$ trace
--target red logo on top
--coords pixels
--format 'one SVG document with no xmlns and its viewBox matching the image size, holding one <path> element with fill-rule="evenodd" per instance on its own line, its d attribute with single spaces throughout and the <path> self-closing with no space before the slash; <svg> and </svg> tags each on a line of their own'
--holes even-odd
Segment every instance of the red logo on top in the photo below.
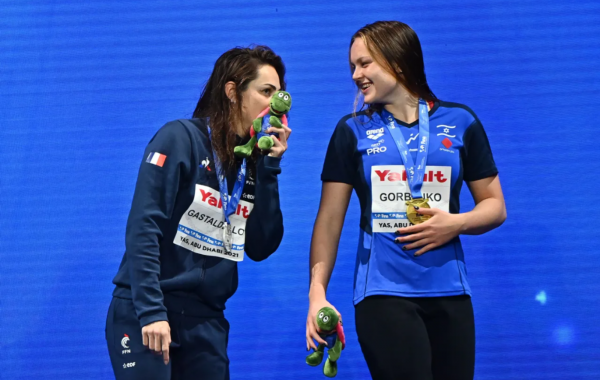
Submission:
<svg viewBox="0 0 600 380">
<path fill-rule="evenodd" d="M 452 143 L 450 139 L 446 137 L 442 142 L 442 143 L 448 150 L 452 145 Z"/>
</svg>

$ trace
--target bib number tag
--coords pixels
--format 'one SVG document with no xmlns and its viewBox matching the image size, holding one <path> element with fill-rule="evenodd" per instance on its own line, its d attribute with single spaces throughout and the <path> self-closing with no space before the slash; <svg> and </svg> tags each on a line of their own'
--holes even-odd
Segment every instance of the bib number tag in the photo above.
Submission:
<svg viewBox="0 0 600 380">
<path fill-rule="evenodd" d="M 380 165 L 371 167 L 372 203 L 372 220 L 374 233 L 394 233 L 398 229 L 412 225 L 411 218 L 408 214 L 415 210 L 408 210 L 407 203 L 414 202 L 406 179 L 407 175 L 404 165 Z M 432 208 L 436 208 L 449 212 L 451 180 L 451 167 L 445 166 L 427 166 L 424 177 L 422 189 L 423 197 L 428 200 L 428 205 Z"/>
<path fill-rule="evenodd" d="M 230 223 L 225 222 L 218 190 L 202 185 L 196 185 L 196 194 L 194 200 L 180 220 L 177 233 L 173 242 L 177 245 L 199 254 L 218 257 L 234 261 L 242 261 L 244 256 L 245 232 L 246 222 L 253 207 L 252 203 L 242 200 L 235 211 L 230 217 Z"/>
</svg>

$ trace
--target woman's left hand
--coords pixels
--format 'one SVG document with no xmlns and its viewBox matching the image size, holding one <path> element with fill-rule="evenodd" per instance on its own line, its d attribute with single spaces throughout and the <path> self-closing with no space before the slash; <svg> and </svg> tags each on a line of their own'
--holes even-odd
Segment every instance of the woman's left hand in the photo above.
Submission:
<svg viewBox="0 0 600 380">
<path fill-rule="evenodd" d="M 266 130 L 266 133 L 278 133 L 279 139 L 275 136 L 270 136 L 274 142 L 273 147 L 269 151 L 269 156 L 276 157 L 282 157 L 285 151 L 287 150 L 288 146 L 287 142 L 291 134 L 292 130 L 287 126 L 283 125 L 283 128 L 279 128 L 271 127 Z"/>
<path fill-rule="evenodd" d="M 407 235 L 394 239 L 398 243 L 408 243 L 401 248 L 404 250 L 409 250 L 422 247 L 414 256 L 419 256 L 426 252 L 443 245 L 459 235 L 463 223 L 461 214 L 451 214 L 442 210 L 433 208 L 419 208 L 418 213 L 424 215 L 431 215 L 430 219 L 420 224 L 398 229 L 396 233 L 402 235 Z"/>
</svg>

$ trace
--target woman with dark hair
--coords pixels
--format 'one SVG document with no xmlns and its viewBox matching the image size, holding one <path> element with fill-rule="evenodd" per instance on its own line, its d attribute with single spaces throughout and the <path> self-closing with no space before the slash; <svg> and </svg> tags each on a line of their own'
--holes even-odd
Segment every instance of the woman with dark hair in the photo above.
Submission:
<svg viewBox="0 0 600 380">
<path fill-rule="evenodd" d="M 229 379 L 229 360 L 227 354 L 229 324 L 224 315 L 225 303 L 236 291 L 238 284 L 237 262 L 243 259 L 244 251 L 252 260 L 261 261 L 268 257 L 279 247 L 283 234 L 283 221 L 279 203 L 277 175 L 281 172 L 279 164 L 291 132 L 286 126 L 283 131 L 272 128 L 266 132 L 278 132 L 278 138 L 272 136 L 274 144 L 270 151 L 256 152 L 248 159 L 239 160 L 233 155 L 234 147 L 248 142 L 252 120 L 269 105 L 271 96 L 277 91 L 285 89 L 285 67 L 280 57 L 267 47 L 259 46 L 251 48 L 235 48 L 224 53 L 218 60 L 200 98 L 192 119 L 169 122 L 160 129 L 147 146 L 140 168 L 126 230 L 126 250 L 118 272 L 112 283 L 116 285 L 107 318 L 106 339 L 116 379 Z"/>
<path fill-rule="evenodd" d="M 326 291 L 336 258 L 340 236 L 352 189 L 356 191 L 361 206 L 360 233 L 354 281 L 354 299 L 357 336 L 373 379 L 472 379 L 474 374 L 475 346 L 474 319 L 460 234 L 481 234 L 500 226 L 507 216 L 497 170 L 486 134 L 477 116 L 465 105 L 437 100 L 426 80 L 421 46 L 416 34 L 408 25 L 398 22 L 376 22 L 359 30 L 351 39 L 349 59 L 352 75 L 367 109 L 342 117 L 330 141 L 322 173 L 322 196 L 311 242 L 309 306 L 306 330 L 307 349 L 315 348 L 314 340 L 324 343 L 317 333 L 315 317 L 320 308 L 331 305 L 326 298 Z M 472 211 L 459 213 L 459 194 L 464 180 L 467 184 L 476 204 Z"/>
</svg>

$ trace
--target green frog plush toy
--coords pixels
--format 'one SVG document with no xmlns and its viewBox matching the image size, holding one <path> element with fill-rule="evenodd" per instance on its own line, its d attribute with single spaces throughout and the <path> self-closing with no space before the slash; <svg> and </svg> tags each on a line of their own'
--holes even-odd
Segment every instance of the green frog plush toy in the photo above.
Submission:
<svg viewBox="0 0 600 380">
<path fill-rule="evenodd" d="M 341 351 L 345 348 L 345 337 L 342 325 L 335 310 L 329 307 L 325 307 L 320 309 L 317 315 L 317 324 L 320 330 L 319 334 L 321 338 L 327 342 L 328 352 L 328 357 L 323 368 L 324 375 L 328 377 L 335 377 L 337 374 L 337 361 L 341 355 Z M 317 366 L 323 361 L 325 344 L 319 344 L 317 348 L 314 352 L 307 356 L 306 363 L 312 366 Z"/>
<path fill-rule="evenodd" d="M 287 114 L 291 108 L 292 99 L 289 93 L 284 91 L 278 91 L 271 98 L 269 107 L 262 111 L 253 122 L 250 132 L 251 139 L 244 145 L 235 147 L 234 152 L 236 156 L 245 158 L 250 156 L 255 146 L 263 150 L 270 150 L 274 144 L 273 140 L 265 131 L 270 127 L 283 128 L 283 124 L 287 126 Z"/>
</svg>

